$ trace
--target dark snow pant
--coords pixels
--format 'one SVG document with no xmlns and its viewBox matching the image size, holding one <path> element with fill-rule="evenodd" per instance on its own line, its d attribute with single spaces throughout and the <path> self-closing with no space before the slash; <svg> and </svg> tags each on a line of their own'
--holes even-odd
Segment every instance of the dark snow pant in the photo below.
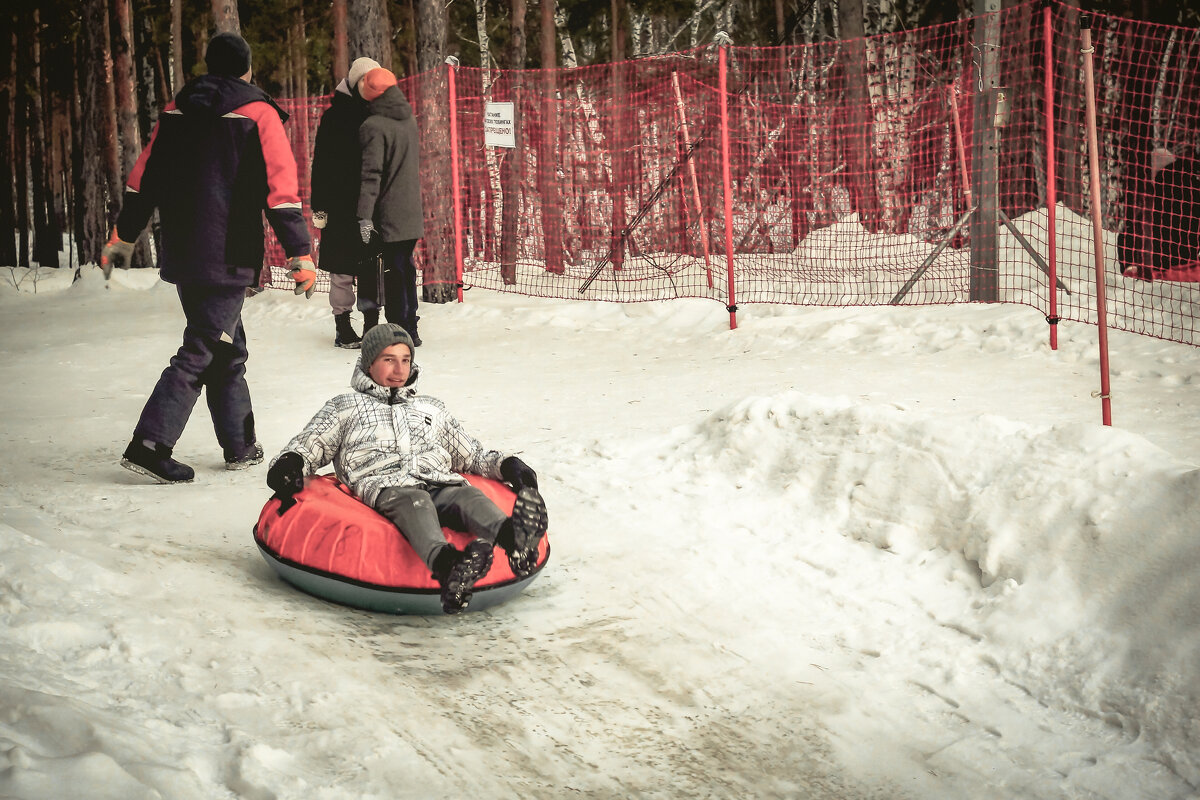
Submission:
<svg viewBox="0 0 1200 800">
<path fill-rule="evenodd" d="M 412 258 L 417 239 L 395 242 L 384 242 L 382 254 L 383 284 L 381 296 L 377 279 L 364 278 L 359 281 L 359 311 L 364 310 L 363 299 L 383 307 L 388 322 L 399 324 L 411 333 L 415 332 L 418 303 L 415 264 Z"/>
<path fill-rule="evenodd" d="M 181 435 L 203 388 L 218 441 L 227 455 L 238 455 L 256 440 L 250 394 L 245 377 L 245 366 L 248 354 L 241 314 L 246 287 L 181 286 L 176 287 L 186 320 L 182 345 L 160 377 L 143 410 L 133 436 L 173 448 Z"/>
<path fill-rule="evenodd" d="M 419 557 L 432 569 L 434 559 L 441 548 L 448 543 L 442 526 L 466 532 L 487 542 L 494 543 L 507 517 L 481 490 L 469 485 L 424 487 L 392 487 L 381 490 L 374 507 L 382 515 L 392 521 L 412 546 Z"/>
</svg>

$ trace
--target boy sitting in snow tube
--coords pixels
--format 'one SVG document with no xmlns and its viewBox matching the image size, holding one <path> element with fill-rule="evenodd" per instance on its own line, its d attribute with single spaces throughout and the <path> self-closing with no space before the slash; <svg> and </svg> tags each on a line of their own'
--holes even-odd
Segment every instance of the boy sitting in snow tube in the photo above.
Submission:
<svg viewBox="0 0 1200 800">
<path fill-rule="evenodd" d="M 398 324 L 374 326 L 363 339 L 351 383 L 353 390 L 330 399 L 271 464 L 266 481 L 287 508 L 304 486 L 304 477 L 332 462 L 338 478 L 363 502 L 394 523 L 440 584 L 443 612 L 455 615 L 466 608 L 475 584 L 490 568 L 495 544 L 506 552 L 511 570 L 518 579 L 533 573 L 547 525 L 547 512 L 537 486 L 537 475 L 521 459 L 483 448 L 446 409 L 442 401 L 416 392 L 419 369 L 412 361 L 414 346 L 410 335 Z M 460 471 L 509 482 L 517 493 L 511 518 L 506 515 L 483 492 L 467 483 Z M 443 525 L 467 531 L 476 538 L 460 550 L 446 540 Z"/>
</svg>

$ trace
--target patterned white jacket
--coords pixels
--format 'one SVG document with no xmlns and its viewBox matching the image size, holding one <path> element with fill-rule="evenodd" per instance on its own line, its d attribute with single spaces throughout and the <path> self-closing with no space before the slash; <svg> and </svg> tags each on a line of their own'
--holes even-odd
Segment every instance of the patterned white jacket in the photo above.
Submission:
<svg viewBox="0 0 1200 800">
<path fill-rule="evenodd" d="M 458 485 L 466 482 L 458 473 L 467 472 L 501 480 L 500 466 L 504 453 L 486 449 L 463 428 L 439 399 L 416 393 L 417 367 L 405 388 L 386 388 L 374 382 L 356 362 L 351 382 L 352 391 L 331 398 L 284 450 L 296 452 L 305 460 L 306 473 L 311 474 L 332 462 L 338 479 L 349 487 L 364 503 L 373 506 L 381 489 L 398 486 Z"/>
</svg>

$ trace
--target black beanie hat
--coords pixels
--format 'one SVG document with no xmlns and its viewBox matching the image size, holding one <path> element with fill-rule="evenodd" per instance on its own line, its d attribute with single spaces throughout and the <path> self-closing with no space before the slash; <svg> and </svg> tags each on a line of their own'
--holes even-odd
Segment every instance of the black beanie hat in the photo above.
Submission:
<svg viewBox="0 0 1200 800">
<path fill-rule="evenodd" d="M 209 42 L 205 55 L 206 65 L 210 74 L 232 77 L 240 77 L 248 72 L 251 66 L 251 51 L 249 46 L 241 36 L 232 32 L 224 32 L 216 35 Z"/>
</svg>

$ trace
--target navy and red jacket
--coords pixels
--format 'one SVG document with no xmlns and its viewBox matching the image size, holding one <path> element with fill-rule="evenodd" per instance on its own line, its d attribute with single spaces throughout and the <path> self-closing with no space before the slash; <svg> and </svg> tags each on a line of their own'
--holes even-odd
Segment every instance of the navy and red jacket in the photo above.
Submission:
<svg viewBox="0 0 1200 800">
<path fill-rule="evenodd" d="M 262 89 L 236 78 L 206 74 L 188 83 L 162 113 L 149 142 L 129 175 L 123 208 L 117 223 L 117 235 L 122 241 L 134 242 L 158 207 L 161 223 L 160 273 L 163 280 L 177 284 L 248 286 L 257 284 L 264 257 L 263 211 L 288 257 L 311 253 L 311 240 L 302 213 L 295 160 L 282 126 L 287 116 Z"/>
</svg>

